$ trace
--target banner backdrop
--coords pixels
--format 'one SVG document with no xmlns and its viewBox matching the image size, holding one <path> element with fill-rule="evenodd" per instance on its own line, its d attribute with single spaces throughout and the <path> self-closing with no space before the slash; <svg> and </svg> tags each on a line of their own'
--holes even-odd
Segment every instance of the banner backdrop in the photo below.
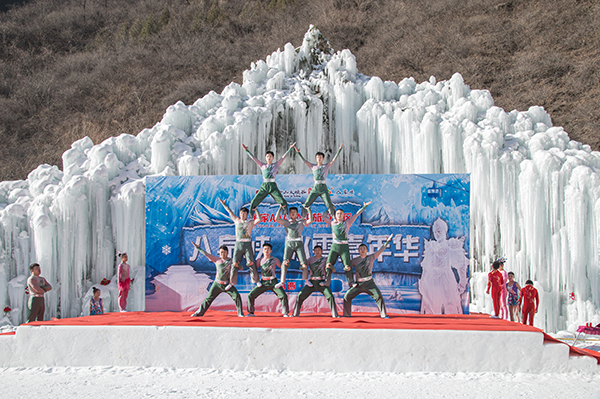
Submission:
<svg viewBox="0 0 600 399">
<path fill-rule="evenodd" d="M 428 175 L 329 175 L 327 181 L 333 203 L 349 218 L 366 202 L 373 201 L 350 228 L 349 245 L 352 258 L 359 256 L 358 246 L 365 242 L 371 254 L 378 250 L 391 233 L 393 242 L 374 263 L 374 279 L 384 296 L 388 313 L 468 313 L 468 294 L 470 232 L 469 227 L 470 176 L 466 174 L 432 174 Z M 148 177 L 146 181 L 146 311 L 195 311 L 206 296 L 215 275 L 215 265 L 193 247 L 192 242 L 199 244 L 204 250 L 217 256 L 220 245 L 227 245 L 231 258 L 235 242 L 234 223 L 218 200 L 222 198 L 237 215 L 241 207 L 248 207 L 262 182 L 262 175 L 240 176 L 180 176 Z M 255 255 L 259 258 L 263 243 L 268 242 L 273 246 L 273 255 L 282 261 L 286 230 L 274 220 L 279 205 L 268 196 L 258 208 L 261 221 L 252 231 Z M 326 257 L 332 243 L 332 234 L 322 215 L 327 209 L 319 197 L 311 207 L 314 221 L 303 230 L 305 252 L 311 257 L 314 245 L 321 245 Z M 277 175 L 277 184 L 288 204 L 300 210 L 313 185 L 312 175 Z M 295 255 L 287 274 L 286 288 L 292 309 L 298 292 L 304 285 Z M 348 287 L 339 259 L 331 286 L 339 306 Z M 316 292 L 304 302 L 302 312 L 329 312 L 329 307 L 323 296 Z M 279 299 L 268 291 L 256 300 L 256 311 L 280 311 Z M 242 295 L 245 309 L 247 293 L 254 287 L 244 260 L 244 269 L 239 274 L 237 288 Z M 377 311 L 375 303 L 369 296 L 361 294 L 353 300 L 353 311 Z M 221 294 L 210 308 L 217 310 L 236 310 L 229 295 Z"/>
</svg>

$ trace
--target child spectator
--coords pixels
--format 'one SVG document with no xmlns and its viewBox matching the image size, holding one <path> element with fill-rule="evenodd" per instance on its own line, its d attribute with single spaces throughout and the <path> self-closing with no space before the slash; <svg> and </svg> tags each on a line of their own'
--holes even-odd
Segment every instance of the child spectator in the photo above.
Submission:
<svg viewBox="0 0 600 399">
<path fill-rule="evenodd" d="M 117 270 L 118 294 L 119 306 L 121 312 L 126 312 L 127 303 L 127 299 L 130 288 L 131 283 L 130 274 L 130 265 L 127 264 L 128 258 L 127 254 L 123 252 L 124 253 L 118 253 L 118 257 L 121 259 L 121 263 L 118 265 Z"/>
<path fill-rule="evenodd" d="M 527 324 L 527 320 L 529 319 L 529 325 L 533 327 L 533 321 L 535 313 L 537 313 L 539 305 L 539 297 L 537 289 L 533 288 L 533 282 L 530 280 L 526 280 L 526 285 L 521 291 L 521 296 L 519 300 L 519 307 L 522 303 L 523 324 Z"/>
<path fill-rule="evenodd" d="M 100 299 L 101 291 L 101 290 L 95 287 L 93 287 L 93 297 L 90 301 L 90 315 L 100 315 L 104 314 L 103 303 L 103 301 L 101 297 Z"/>
<path fill-rule="evenodd" d="M 510 320 L 518 322 L 519 320 L 518 314 L 519 310 L 519 302 L 521 287 L 514 279 L 515 276 L 513 272 L 508 272 L 508 282 L 506 285 L 508 293 L 508 304 L 509 308 Z"/>
</svg>

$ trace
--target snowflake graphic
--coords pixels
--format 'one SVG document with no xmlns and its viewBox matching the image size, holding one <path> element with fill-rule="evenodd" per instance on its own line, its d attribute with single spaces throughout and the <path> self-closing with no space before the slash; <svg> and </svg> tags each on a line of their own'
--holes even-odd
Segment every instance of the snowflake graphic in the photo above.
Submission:
<svg viewBox="0 0 600 399">
<path fill-rule="evenodd" d="M 171 252 L 171 247 L 168 245 L 164 245 L 166 246 L 162 247 L 162 253 L 165 255 L 169 255 Z"/>
</svg>

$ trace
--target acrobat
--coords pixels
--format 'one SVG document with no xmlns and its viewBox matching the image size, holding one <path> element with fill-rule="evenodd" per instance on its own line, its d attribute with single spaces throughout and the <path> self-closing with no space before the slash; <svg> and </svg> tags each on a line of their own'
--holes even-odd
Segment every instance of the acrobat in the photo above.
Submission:
<svg viewBox="0 0 600 399">
<path fill-rule="evenodd" d="M 320 196 L 322 199 L 329 212 L 333 216 L 335 213 L 335 208 L 330 198 L 329 191 L 326 182 L 328 171 L 335 161 L 343 148 L 343 144 L 342 143 L 334 157 L 330 162 L 323 164 L 324 158 L 324 154 L 321 152 L 317 152 L 315 156 L 317 164 L 309 163 L 302 155 L 299 149 L 295 147 L 298 154 L 306 166 L 308 166 L 312 171 L 314 179 L 314 185 L 303 207 L 308 209 L 316 199 Z"/>
<path fill-rule="evenodd" d="M 232 259 L 228 257 L 228 248 L 224 245 L 219 248 L 219 257 L 210 254 L 205 251 L 196 243 L 192 242 L 196 250 L 208 258 L 216 267 L 216 274 L 215 279 L 210 288 L 208 296 L 206 297 L 197 311 L 190 316 L 195 317 L 199 317 L 203 316 L 213 302 L 221 293 L 225 292 L 234 300 L 237 311 L 239 317 L 244 317 L 241 296 L 233 284 L 231 284 L 231 276 L 235 270 L 232 267 Z"/>
<path fill-rule="evenodd" d="M 348 235 L 350 227 L 358 217 L 372 201 L 369 201 L 360 208 L 354 216 L 347 220 L 344 220 L 344 213 L 342 209 L 338 209 L 335 213 L 335 220 L 332 220 L 330 214 L 324 214 L 323 217 L 324 222 L 330 226 L 333 234 L 333 241 L 327 259 L 327 263 L 326 267 L 335 272 L 335 264 L 338 257 L 340 257 L 344 266 L 349 287 L 353 286 L 355 284 L 351 268 L 351 263 L 348 240 Z"/>
<path fill-rule="evenodd" d="M 287 294 L 282 287 L 283 283 L 278 282 L 276 275 L 276 268 L 281 266 L 281 262 L 276 258 L 271 256 L 272 252 L 272 246 L 268 243 L 264 243 L 262 250 L 263 254 L 261 258 L 257 259 L 257 263 L 261 271 L 261 280 L 257 285 L 248 295 L 248 301 L 247 306 L 248 316 L 254 316 L 255 308 L 255 299 L 266 291 L 273 291 L 280 301 L 282 306 L 282 314 L 284 317 L 288 317 L 289 309 Z"/>
<path fill-rule="evenodd" d="M 249 212 L 247 208 L 241 208 L 239 212 L 239 218 L 233 212 L 226 204 L 224 200 L 220 199 L 219 200 L 234 222 L 235 225 L 236 239 L 233 256 L 233 264 L 234 268 L 232 273 L 231 280 L 233 285 L 237 284 L 237 272 L 242 269 L 241 263 L 242 259 L 245 255 L 247 265 L 251 273 L 251 279 L 254 284 L 259 281 L 257 268 L 254 262 L 255 258 L 252 243 L 251 232 L 254 227 L 259 224 L 261 220 L 256 211 L 254 213 L 254 218 L 248 220 Z"/>
<path fill-rule="evenodd" d="M 373 266 L 374 262 L 384 251 L 394 236 L 392 233 L 378 251 L 367 256 L 368 248 L 364 243 L 359 246 L 359 252 L 360 256 L 355 258 L 351 262 L 351 267 L 355 268 L 357 285 L 350 288 L 346 293 L 343 300 L 343 317 L 351 317 L 352 301 L 355 297 L 361 293 L 365 293 L 372 297 L 375 301 L 379 310 L 381 318 L 388 318 L 383 296 L 376 284 L 373 278 Z"/>
<path fill-rule="evenodd" d="M 332 318 L 339 318 L 334 296 L 330 287 L 332 271 L 326 268 L 326 258 L 322 256 L 322 247 L 318 245 L 313 248 L 314 256 L 309 258 L 308 262 L 310 273 L 310 278 L 306 280 L 304 287 L 299 291 L 293 313 L 294 318 L 295 317 L 299 316 L 303 302 L 314 292 L 317 291 L 323 294 L 328 302 L 331 309 Z"/>
<path fill-rule="evenodd" d="M 251 211 L 255 211 L 258 205 L 269 195 L 279 204 L 284 207 L 284 215 L 287 215 L 287 202 L 283 197 L 275 181 L 278 168 L 296 143 L 294 142 L 280 159 L 275 163 L 273 163 L 274 157 L 274 153 L 271 151 L 267 151 L 265 157 L 267 162 L 264 163 L 259 160 L 251 153 L 246 145 L 242 144 L 242 146 L 246 152 L 261 169 L 263 177 L 263 181 L 257 193 L 251 202 L 250 207 Z"/>
<path fill-rule="evenodd" d="M 285 284 L 287 271 L 289 267 L 291 259 L 294 253 L 296 253 L 302 269 L 307 269 L 307 261 L 305 253 L 302 232 L 305 227 L 312 223 L 313 219 L 310 209 L 307 211 L 309 216 L 307 220 L 302 219 L 298 219 L 298 209 L 292 206 L 289 210 L 290 221 L 281 218 L 280 215 L 283 206 L 279 207 L 274 220 L 286 229 L 286 234 L 284 254 L 281 275 L 281 282 Z"/>
</svg>

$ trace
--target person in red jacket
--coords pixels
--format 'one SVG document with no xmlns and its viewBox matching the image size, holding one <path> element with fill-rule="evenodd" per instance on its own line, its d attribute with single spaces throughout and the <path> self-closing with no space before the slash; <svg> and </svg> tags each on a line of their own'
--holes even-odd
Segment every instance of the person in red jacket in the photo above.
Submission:
<svg viewBox="0 0 600 399">
<path fill-rule="evenodd" d="M 502 288 L 505 283 L 503 276 L 499 270 L 501 263 L 498 259 L 492 265 L 493 269 L 488 275 L 488 282 L 487 289 L 486 293 L 490 294 L 490 287 L 491 289 L 491 293 L 495 315 L 492 317 L 498 318 L 500 310 L 500 303 L 502 292 Z"/>
<path fill-rule="evenodd" d="M 533 288 L 533 282 L 527 279 L 525 287 L 521 289 L 521 295 L 519 301 L 519 307 L 522 303 L 523 324 L 527 324 L 528 317 L 529 319 L 529 325 L 533 326 L 533 321 L 535 313 L 537 313 L 539 305 L 539 297 L 537 289 Z"/>
</svg>

